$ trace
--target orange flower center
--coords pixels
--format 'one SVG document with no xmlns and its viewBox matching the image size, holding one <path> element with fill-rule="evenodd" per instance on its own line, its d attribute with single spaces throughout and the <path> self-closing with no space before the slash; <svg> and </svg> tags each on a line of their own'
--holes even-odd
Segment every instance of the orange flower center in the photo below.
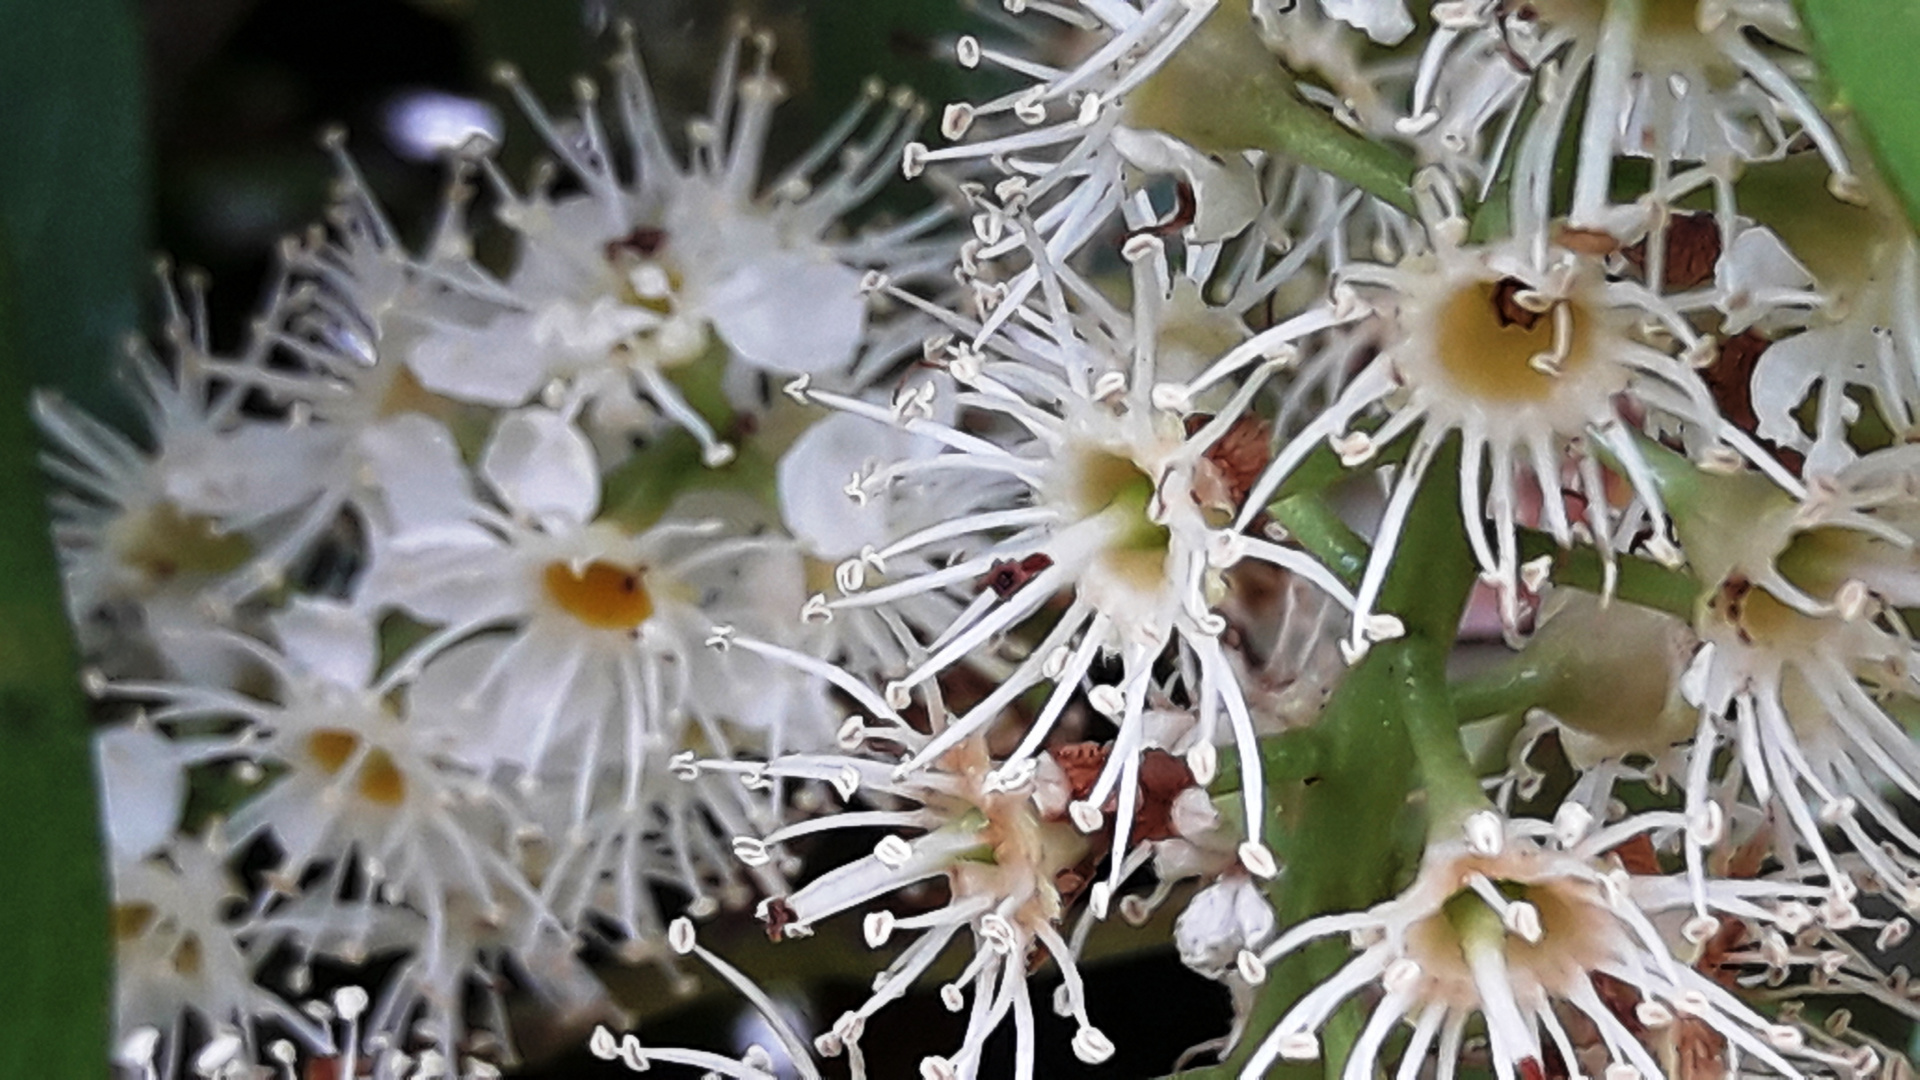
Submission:
<svg viewBox="0 0 1920 1080">
<path fill-rule="evenodd" d="M 405 775 L 387 752 L 375 746 L 362 756 L 354 778 L 355 790 L 366 801 L 384 807 L 396 807 L 406 799 L 407 785 Z M 332 776 L 345 768 L 359 750 L 362 740 L 354 733 L 338 729 L 324 729 L 311 734 L 306 741 L 309 758 L 324 772 Z"/>
<path fill-rule="evenodd" d="M 644 623 L 655 609 L 641 570 L 594 561 L 579 569 L 564 561 L 555 561 L 544 568 L 543 581 L 550 598 L 560 607 L 586 625 L 599 629 L 632 630 Z"/>
</svg>

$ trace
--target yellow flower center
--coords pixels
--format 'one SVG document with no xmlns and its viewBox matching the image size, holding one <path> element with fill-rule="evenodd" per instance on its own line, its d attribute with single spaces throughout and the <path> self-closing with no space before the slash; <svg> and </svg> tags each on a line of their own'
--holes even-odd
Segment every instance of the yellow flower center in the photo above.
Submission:
<svg viewBox="0 0 1920 1080">
<path fill-rule="evenodd" d="M 112 551 L 124 563 L 140 571 L 151 584 L 165 584 L 184 574 L 212 576 L 232 571 L 244 565 L 254 555 L 252 544 L 242 535 L 222 531 L 213 517 L 184 513 L 172 503 L 162 501 L 141 512 L 125 515 L 114 524 L 108 538 Z"/>
<path fill-rule="evenodd" d="M 549 596 L 558 606 L 586 625 L 599 629 L 632 630 L 644 623 L 653 614 L 654 606 L 641 569 L 618 566 L 596 560 L 577 570 L 569 562 L 559 561 L 548 564 L 543 573 L 543 582 Z"/>
<path fill-rule="evenodd" d="M 1554 395 L 1561 380 L 1592 362 L 1591 320 L 1575 301 L 1558 300 L 1546 311 L 1535 311 L 1520 302 L 1526 287 L 1514 278 L 1494 282 L 1476 282 L 1458 290 L 1444 302 L 1433 347 L 1445 377 L 1463 394 L 1502 405 L 1543 403 Z"/>
<path fill-rule="evenodd" d="M 1071 496 L 1077 509 L 1087 517 L 1116 510 L 1127 519 L 1126 525 L 1108 545 L 1101 558 L 1108 569 L 1131 584 L 1144 588 L 1156 588 L 1163 577 L 1171 535 L 1169 529 L 1150 520 L 1147 511 L 1155 492 L 1155 482 L 1130 458 L 1104 450 L 1083 451 L 1076 462 Z"/>
<path fill-rule="evenodd" d="M 152 905 L 142 902 L 133 902 L 114 905 L 109 913 L 115 939 L 120 942 L 131 942 L 144 936 L 155 924 L 158 914 Z M 175 943 L 168 960 L 177 975 L 188 978 L 196 977 L 203 968 L 203 948 L 197 935 L 187 932 Z"/>
<path fill-rule="evenodd" d="M 120 941 L 129 941 L 142 936 L 154 922 L 157 914 L 153 906 L 143 902 L 119 903 L 112 908 L 110 916 L 115 938 Z"/>
<path fill-rule="evenodd" d="M 375 746 L 362 756 L 354 780 L 355 790 L 366 801 L 384 807 L 395 807 L 405 801 L 407 782 L 404 774 L 386 751 Z M 325 774 L 335 775 L 348 765 L 360 748 L 362 740 L 357 734 L 339 729 L 323 729 L 308 736 L 306 749 L 309 757 Z"/>
</svg>

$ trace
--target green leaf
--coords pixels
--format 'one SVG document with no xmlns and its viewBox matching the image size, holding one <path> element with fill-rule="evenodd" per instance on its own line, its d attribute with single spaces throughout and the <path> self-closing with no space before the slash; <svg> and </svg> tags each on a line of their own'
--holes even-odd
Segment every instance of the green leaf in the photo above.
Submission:
<svg viewBox="0 0 1920 1080">
<path fill-rule="evenodd" d="M 9 828 L 5 872 L 9 883 L 0 897 L 0 1076 L 104 1076 L 109 1032 L 110 967 L 107 910 L 88 723 L 75 676 L 76 661 L 63 608 L 36 456 L 37 438 L 25 407 L 30 375 L 19 348 L 29 324 L 20 318 L 15 275 L 0 259 L 0 579 L 8 584 L 0 593 L 0 817 Z"/>
<path fill-rule="evenodd" d="M 140 72 L 140 38 L 133 5 L 125 0 L 80 0 L 56 6 L 22 0 L 0 0 L 0 140 L 8 159 L 0 173 L 0 581 L 0 790 L 0 816 L 9 831 L 0 913 L 0 1076 L 104 1077 L 110 1037 L 111 961 L 105 881 L 89 729 L 55 563 L 37 457 L 39 442 L 26 412 L 27 393 L 36 384 L 53 386 L 97 412 L 125 416 L 113 381 L 103 377 L 117 359 L 118 339 L 136 324 L 147 243 L 146 151 Z"/>
<path fill-rule="evenodd" d="M 1913 58 L 1920 53 L 1920 3 L 1908 0 L 1799 0 L 1799 8 L 1839 109 L 1856 115 L 1883 172 L 1901 194 L 1910 220 L 1920 221 L 1920 110 L 1913 107 Z"/>
<path fill-rule="evenodd" d="M 69 398 L 107 419 L 124 419 L 130 414 L 114 380 L 104 377 L 118 358 L 121 338 L 139 322 L 142 281 L 149 258 L 148 150 L 145 136 L 139 34 L 132 3 L 121 0 L 80 0 L 56 6 L 25 0 L 0 0 L 0 146 L 5 148 L 6 166 L 0 169 L 0 229 L 8 236 L 4 252 L 14 271 L 17 358 L 35 384 L 56 386 Z"/>
</svg>

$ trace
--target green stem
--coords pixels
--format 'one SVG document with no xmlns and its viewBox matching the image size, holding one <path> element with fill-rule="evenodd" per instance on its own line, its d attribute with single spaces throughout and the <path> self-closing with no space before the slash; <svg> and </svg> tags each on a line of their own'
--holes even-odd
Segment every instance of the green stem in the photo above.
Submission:
<svg viewBox="0 0 1920 1080">
<path fill-rule="evenodd" d="M 1663 611 L 1691 622 L 1702 587 L 1692 576 L 1638 556 L 1615 555 L 1617 579 L 1612 595 L 1622 600 Z M 1604 564 L 1598 552 L 1591 548 L 1561 549 L 1549 534 L 1532 530 L 1521 530 L 1520 549 L 1523 562 L 1545 555 L 1553 557 L 1552 582 L 1598 594 L 1604 592 L 1605 576 Z"/>
<path fill-rule="evenodd" d="M 1403 688 L 1402 717 L 1412 745 L 1427 799 L 1429 838 L 1457 837 L 1469 814 L 1492 807 L 1462 741 L 1445 676 L 1446 657 L 1451 644 L 1422 637 L 1413 637 L 1379 647 L 1398 653 L 1391 662 L 1400 674 Z"/>
<path fill-rule="evenodd" d="M 1209 153 L 1225 156 L 1251 149 L 1265 150 L 1338 177 L 1409 214 L 1418 213 L 1410 189 L 1415 166 L 1410 156 L 1347 128 L 1301 94 L 1296 78 L 1258 41 L 1246 1 L 1228 0 L 1156 73 L 1128 95 L 1127 119 L 1130 126 L 1160 131 Z"/>
<path fill-rule="evenodd" d="M 1415 441 L 1410 431 L 1379 447 L 1363 468 L 1356 469 L 1342 464 L 1336 451 L 1324 443 L 1310 452 L 1279 486 L 1269 500 L 1269 509 L 1280 502 L 1302 494 L 1319 494 L 1344 481 L 1387 465 L 1403 463 Z M 1379 427 L 1380 420 L 1368 420 L 1351 425 L 1352 430 L 1371 433 Z"/>
<path fill-rule="evenodd" d="M 1410 793 L 1419 777 L 1430 787 L 1429 807 L 1453 808 L 1479 796 L 1478 782 L 1461 744 L 1443 668 L 1476 574 L 1458 506 L 1459 447 L 1456 439 L 1440 449 L 1410 510 L 1404 540 L 1382 590 L 1380 608 L 1399 617 L 1407 636 L 1378 644 L 1348 672 L 1314 730 L 1320 745 L 1316 783 L 1303 787 L 1285 819 L 1269 807 L 1272 834 L 1287 869 L 1268 890 L 1284 927 L 1330 912 L 1363 910 L 1393 895 L 1419 850 L 1405 827 Z M 1251 1006 L 1245 1036 L 1224 1064 L 1182 1076 L 1236 1078 L 1242 1065 L 1294 1003 L 1348 959 L 1344 941 L 1325 941 L 1280 960 Z M 1358 1006 L 1351 1003 L 1322 1030 L 1323 1064 L 1317 1069 L 1286 1065 L 1272 1075 L 1338 1075 L 1359 1020 Z"/>
<path fill-rule="evenodd" d="M 1559 678 L 1559 671 L 1524 653 L 1512 657 L 1495 668 L 1455 682 L 1449 689 L 1456 721 L 1463 723 L 1487 717 L 1520 713 L 1540 703 Z"/>
<path fill-rule="evenodd" d="M 1268 512 L 1300 545 L 1315 556 L 1347 586 L 1357 587 L 1372 550 L 1365 538 L 1348 526 L 1318 493 L 1300 493 L 1271 504 Z"/>
</svg>

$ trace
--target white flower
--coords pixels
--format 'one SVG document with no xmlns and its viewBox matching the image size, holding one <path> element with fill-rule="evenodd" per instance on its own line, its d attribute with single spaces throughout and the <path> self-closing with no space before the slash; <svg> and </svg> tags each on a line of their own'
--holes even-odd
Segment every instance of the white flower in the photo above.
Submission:
<svg viewBox="0 0 1920 1080">
<path fill-rule="evenodd" d="M 1609 182 L 1617 154 L 1653 158 L 1658 178 L 1692 162 L 1690 188 L 1731 179 L 1740 164 L 1784 154 L 1795 128 L 1813 141 L 1833 171 L 1835 190 L 1850 190 L 1856 181 L 1838 137 L 1799 84 L 1810 68 L 1795 51 L 1803 38 L 1794 12 L 1787 0 L 1543 0 L 1518 6 L 1498 0 L 1464 0 L 1437 5 L 1438 25 L 1422 55 L 1407 131 L 1428 140 L 1433 158 L 1475 179 L 1492 178 L 1507 153 L 1517 153 L 1512 182 L 1517 212 L 1545 213 L 1556 148 L 1582 100 L 1571 221 L 1580 227 L 1617 229 L 1630 224 L 1609 205 Z M 1522 114 L 1534 96 L 1541 102 L 1529 119 Z M 1508 150 L 1517 128 L 1519 148 Z"/>
<path fill-rule="evenodd" d="M 112 930 L 116 949 L 116 1021 L 119 1041 L 113 1057 L 117 1064 L 171 1079 L 191 1063 L 206 1061 L 215 1067 L 237 1058 L 252 1060 L 258 1027 L 263 1020 L 298 1039 L 311 1052 L 328 1052 L 331 1044 L 325 1029 L 253 981 L 253 961 L 239 939 L 248 927 L 229 918 L 229 908 L 244 898 L 238 883 L 227 867 L 227 850 L 216 841 L 181 837 L 143 858 L 116 862 L 113 874 Z M 200 1019 L 204 1042 L 197 1050 L 185 1041 L 189 1013 Z M 213 1068 L 195 1071 L 208 1076 Z"/>
<path fill-rule="evenodd" d="M 1671 827 L 1668 815 L 1626 820 L 1561 847 L 1541 841 L 1554 826 L 1520 819 L 1495 823 L 1492 848 L 1455 839 L 1430 842 L 1415 881 L 1404 893 L 1365 912 L 1324 915 L 1291 927 L 1262 956 L 1271 965 L 1311 942 L 1334 935 L 1351 935 L 1359 955 L 1296 1002 L 1251 1057 L 1241 1076 L 1256 1078 L 1278 1059 L 1311 1059 L 1321 1053 L 1317 1033 L 1343 1001 L 1377 983 L 1384 993 L 1350 1052 L 1345 1077 L 1373 1076 L 1387 1038 L 1404 1018 L 1415 1025 L 1396 1075 L 1414 1077 L 1437 1044 L 1441 1077 L 1455 1076 L 1462 1038 L 1471 1017 L 1484 1017 L 1495 1074 L 1503 1080 L 1540 1075 L 1547 1044 L 1570 1066 L 1580 1061 L 1563 1017 L 1578 1015 L 1593 1025 L 1609 1062 L 1607 1076 L 1665 1077 L 1667 1072 L 1596 990 L 1597 976 L 1624 985 L 1644 1025 L 1659 1026 L 1678 1016 L 1699 1019 L 1728 1043 L 1739 1059 L 1788 1078 L 1802 1075 L 1782 1054 L 1800 1049 L 1799 1031 L 1770 1023 L 1724 987 L 1675 957 L 1649 917 L 1685 902 L 1686 888 L 1670 879 L 1634 877 L 1602 861 L 1609 849 L 1649 828 Z M 1756 899 L 1795 899 L 1810 890 L 1758 881 L 1723 881 L 1713 883 L 1715 907 L 1742 918 L 1771 921 L 1775 916 Z"/>
<path fill-rule="evenodd" d="M 862 789 L 916 803 L 918 809 L 847 811 L 787 826 L 762 838 L 736 838 L 734 851 L 749 863 L 766 862 L 775 845 L 809 834 L 835 829 L 881 827 L 919 831 L 911 840 L 890 831 L 866 857 L 830 870 L 791 895 L 764 901 L 760 913 L 774 935 L 809 933 L 815 923 L 922 880 L 945 879 L 950 896 L 944 907 L 904 916 L 882 908 L 867 914 L 862 927 L 869 947 L 882 948 L 896 932 L 920 932 L 876 980 L 874 994 L 860 1008 L 841 1017 L 817 1044 L 828 1055 L 850 1054 L 854 1077 L 868 1075 L 858 1045 L 869 1018 L 909 989 L 963 929 L 974 937 L 973 959 L 939 994 L 949 1010 L 961 1011 L 970 989 L 975 999 L 960 1053 L 923 1061 L 923 1076 L 978 1076 L 986 1037 L 1011 1014 L 1015 1029 L 1015 1076 L 1028 1080 L 1034 1075 L 1034 1020 L 1027 975 L 1035 952 L 1042 949 L 1058 965 L 1065 981 L 1055 1011 L 1076 1021 L 1073 1051 L 1083 1062 L 1098 1063 L 1113 1053 L 1112 1045 L 1088 1018 L 1083 982 L 1074 958 L 1088 922 L 1069 939 L 1060 928 L 1099 857 L 1098 838 L 1088 836 L 1062 813 L 1065 799 L 1049 798 L 1047 788 L 1071 782 L 1054 758 L 1044 758 L 1039 776 L 1010 784 L 979 738 L 966 738 L 942 753 L 934 765 L 898 777 L 886 763 L 861 757 L 793 756 L 763 765 L 717 762 L 702 767 L 829 782 L 847 796 Z M 873 734 L 912 746 L 926 742 L 907 729 Z"/>
<path fill-rule="evenodd" d="M 1658 525 L 1663 519 L 1659 498 L 1631 431 L 1640 411 L 1623 409 L 1623 396 L 1682 423 L 1688 433 L 1752 461 L 1790 491 L 1800 490 L 1796 479 L 1722 416 L 1710 392 L 1685 359 L 1674 356 L 1663 338 L 1695 351 L 1702 342 L 1680 313 L 1638 285 L 1606 279 L 1597 261 L 1525 235 L 1487 245 L 1461 245 L 1445 188 L 1423 187 L 1437 247 L 1392 267 L 1355 264 L 1344 269 L 1344 282 L 1364 289 L 1389 323 L 1378 357 L 1351 379 L 1336 400 L 1290 439 L 1252 489 L 1237 523 L 1243 529 L 1266 508 L 1267 500 L 1308 455 L 1329 442 L 1346 464 L 1361 464 L 1404 434 L 1413 442 L 1393 485 L 1359 589 L 1349 649 L 1363 652 L 1377 635 L 1372 612 L 1415 494 L 1442 444 L 1457 432 L 1461 439 L 1460 487 L 1464 527 L 1481 570 L 1501 589 L 1502 619 L 1510 630 L 1518 624 L 1520 566 L 1517 510 L 1523 477 L 1544 489 L 1542 522 L 1563 547 L 1576 539 L 1561 491 L 1573 487 L 1587 504 L 1584 528 L 1608 556 L 1615 523 L 1598 458 L 1585 446 L 1595 444 L 1617 459 Z M 1354 423 L 1378 409 L 1386 415 L 1377 428 L 1356 429 Z M 1570 459 L 1577 482 L 1562 480 Z"/>
<path fill-rule="evenodd" d="M 1808 474 L 1833 472 L 1856 456 L 1848 437 L 1860 416 L 1862 405 L 1854 396 L 1862 390 L 1895 441 L 1903 440 L 1915 427 L 1914 407 L 1920 400 L 1920 246 L 1895 195 L 1871 175 L 1861 187 L 1864 206 L 1827 198 L 1807 178 L 1810 154 L 1756 172 L 1742 203 L 1770 203 L 1768 218 L 1789 246 L 1778 254 L 1798 276 L 1805 298 L 1790 325 L 1805 326 L 1802 333 L 1780 335 L 1761 355 L 1750 380 L 1759 436 L 1807 454 Z M 1815 403 L 1810 436 L 1794 415 L 1810 397 Z"/>
<path fill-rule="evenodd" d="M 844 396 L 797 386 L 809 399 L 940 442 L 944 452 L 906 463 L 896 474 L 903 483 L 924 474 L 966 479 L 940 507 L 942 518 L 843 564 L 842 597 L 827 604 L 832 611 L 881 606 L 934 591 L 966 598 L 966 608 L 928 645 L 928 655 L 886 690 L 896 708 L 918 687 L 977 655 L 1064 592 L 1072 598 L 1067 609 L 985 697 L 908 760 L 906 769 L 922 768 L 962 740 L 980 732 L 1023 692 L 1047 682 L 1055 689 L 1004 767 L 1015 770 L 1034 757 L 1101 654 L 1119 654 L 1122 669 L 1117 684 L 1093 687 L 1089 700 L 1119 727 L 1118 744 L 1087 800 L 1092 808 L 1119 792 L 1119 847 L 1126 847 L 1139 753 L 1155 745 L 1181 755 L 1217 741 L 1223 711 L 1240 754 L 1253 846 L 1258 848 L 1261 789 L 1253 722 L 1219 636 L 1226 624 L 1212 609 L 1225 591 L 1212 527 L 1230 508 L 1215 502 L 1222 462 L 1210 456 L 1279 363 L 1265 362 L 1236 389 L 1219 416 L 1188 428 L 1181 415 L 1162 407 L 1153 318 L 1165 305 L 1170 283 L 1154 279 L 1158 240 L 1133 244 L 1137 317 L 1102 306 L 1094 318 L 1069 309 L 1060 291 L 980 346 L 956 343 L 947 356 L 964 422 L 942 423 L 925 401 L 908 397 L 892 411 Z M 1199 722 L 1157 742 L 1145 715 L 1157 663 L 1171 650 Z M 1352 318 L 1318 309 L 1247 340 L 1233 354 L 1257 358 L 1266 350 L 1287 355 L 1289 341 Z M 1340 597 L 1347 591 L 1316 562 L 1297 552 L 1267 543 L 1262 553 Z M 1067 267 L 1044 264 L 1066 293 L 1092 301 L 1098 294 Z M 1192 400 L 1184 386 L 1177 405 Z"/>
<path fill-rule="evenodd" d="M 1896 447 L 1863 456 L 1799 502 L 1732 477 L 1700 498 L 1674 521 L 1697 577 L 1711 584 L 1695 623 L 1703 644 L 1688 674 L 1689 699 L 1699 706 L 1699 727 L 1687 776 L 1689 857 L 1698 878 L 1701 850 L 1717 841 L 1719 810 L 1711 786 L 1715 748 L 1729 741 L 1756 801 L 1782 819 L 1824 872 L 1838 904 L 1849 908 L 1853 887 L 1823 832 L 1837 829 L 1885 888 L 1909 902 L 1920 897 L 1920 837 L 1904 824 L 1888 789 L 1920 798 L 1920 756 L 1903 724 L 1890 713 L 1912 697 L 1912 671 L 1919 658 L 1896 610 L 1920 602 L 1920 573 L 1912 554 L 1920 535 L 1920 447 Z"/>
<path fill-rule="evenodd" d="M 591 84 L 582 82 L 578 121 L 563 123 L 551 118 L 509 68 L 505 82 L 561 164 L 586 191 L 556 198 L 543 187 L 517 194 L 491 161 L 482 164 L 501 201 L 498 216 L 517 236 L 518 262 L 506 280 L 474 285 L 479 270 L 447 282 L 450 291 L 486 303 L 488 310 L 413 341 L 407 360 L 427 388 L 467 401 L 514 407 L 545 390 L 568 412 L 589 405 L 600 423 L 636 414 L 643 402 L 698 439 L 708 464 L 723 464 L 734 452 L 667 376 L 713 349 L 754 371 L 824 375 L 849 372 L 860 358 L 869 320 L 862 282 L 868 270 L 908 279 L 944 268 L 946 257 L 921 241 L 944 214 L 931 210 L 888 232 L 830 237 L 838 219 L 877 191 L 924 108 L 899 95 L 862 140 L 851 141 L 870 97 L 792 169 L 763 182 L 762 159 L 774 111 L 785 90 L 769 71 L 770 38 L 753 37 L 749 72 L 741 76 L 742 36 L 735 36 L 715 78 L 715 113 L 689 125 L 686 157 L 673 152 L 630 34 L 614 61 L 613 97 L 623 146 L 608 138 Z"/>
<path fill-rule="evenodd" d="M 639 535 L 596 516 L 601 482 L 585 436 L 554 412 L 533 408 L 506 415 L 481 458 L 480 473 L 505 513 L 475 498 L 425 539 L 406 533 L 379 544 L 360 599 L 371 607 L 394 606 L 437 628 L 395 680 L 420 677 L 419 688 L 455 738 L 454 752 L 481 767 L 519 769 L 536 781 L 550 772 L 590 789 L 601 766 L 641 769 L 649 753 L 672 752 L 689 717 L 721 745 L 728 742 L 714 725 L 723 720 L 751 729 L 803 728 L 807 717 L 786 717 L 787 696 L 747 691 L 701 645 L 715 620 L 730 619 L 756 626 L 787 626 L 801 606 L 798 561 L 789 545 L 773 538 L 722 537 L 723 522 L 666 521 Z"/>
<path fill-rule="evenodd" d="M 54 446 L 42 460 L 60 488 L 51 500 L 70 613 L 87 654 L 108 654 L 120 670 L 141 647 L 157 649 L 167 671 L 219 680 L 218 660 L 196 650 L 210 627 L 232 615 L 236 604 L 280 582 L 310 529 L 303 501 L 310 490 L 304 476 L 313 463 L 309 446 L 283 424 L 248 419 L 241 410 L 245 388 L 218 376 L 222 370 L 258 368 L 271 354 L 272 338 L 259 333 L 229 362 L 214 361 L 204 323 L 204 299 L 196 285 L 186 298 L 166 288 L 168 359 L 162 360 L 140 343 L 129 347 L 127 378 L 152 445 L 150 450 L 48 391 L 34 396 L 35 418 Z M 284 301 L 277 291 L 267 306 L 274 311 Z"/>
</svg>

